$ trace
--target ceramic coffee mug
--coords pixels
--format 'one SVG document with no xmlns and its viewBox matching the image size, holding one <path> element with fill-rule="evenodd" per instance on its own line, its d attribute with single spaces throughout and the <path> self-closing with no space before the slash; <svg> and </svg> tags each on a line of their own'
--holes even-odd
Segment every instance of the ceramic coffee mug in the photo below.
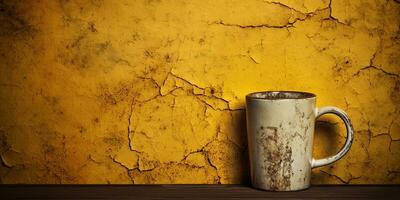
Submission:
<svg viewBox="0 0 400 200">
<path fill-rule="evenodd" d="M 308 188 L 310 184 L 311 169 L 333 163 L 343 157 L 349 150 L 352 144 L 353 130 L 350 120 L 344 111 L 335 107 L 329 107 L 315 108 L 316 95 L 304 92 L 284 91 L 269 91 L 247 94 L 246 99 L 247 129 L 248 135 L 250 163 L 252 184 L 255 188 L 266 190 L 279 191 L 290 191 Z M 316 118 L 327 113 L 331 113 L 337 115 L 344 121 L 347 131 L 347 138 L 345 144 L 342 148 L 336 155 L 322 159 L 313 159 L 312 154 L 313 138 L 315 122 Z"/>
</svg>

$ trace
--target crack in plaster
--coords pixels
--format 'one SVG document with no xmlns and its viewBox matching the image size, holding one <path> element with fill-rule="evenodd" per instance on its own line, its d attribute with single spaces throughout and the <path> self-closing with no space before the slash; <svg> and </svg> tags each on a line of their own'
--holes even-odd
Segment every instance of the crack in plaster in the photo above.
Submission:
<svg viewBox="0 0 400 200">
<path fill-rule="evenodd" d="M 186 79 L 183 78 L 178 76 L 172 72 L 169 72 L 169 76 L 170 75 L 175 78 L 180 80 L 189 85 L 203 91 L 203 94 L 196 94 L 191 91 L 191 95 L 193 95 L 198 100 L 203 103 L 207 106 L 216 111 L 234 111 L 245 110 L 243 109 L 231 109 L 229 105 L 229 101 L 220 97 L 218 97 L 214 95 L 213 94 L 209 95 L 204 94 L 204 92 L 206 89 L 206 88 L 198 86 L 198 85 L 192 83 Z M 204 97 L 216 99 L 221 101 L 225 103 L 227 108 L 222 109 L 220 108 L 216 108 L 205 100 L 198 98 L 200 97 Z"/>
<path fill-rule="evenodd" d="M 215 169 L 217 176 L 218 180 L 217 178 L 218 182 L 216 183 L 221 184 L 221 176 L 219 175 L 217 166 L 213 164 L 209 156 L 207 154 L 209 153 L 206 153 L 206 159 L 208 163 L 211 167 Z"/>
<path fill-rule="evenodd" d="M 353 73 L 353 77 L 357 76 L 363 71 L 369 69 L 373 69 L 381 72 L 385 74 L 385 75 L 392 76 L 397 77 L 395 78 L 400 78 L 400 75 L 395 73 L 389 72 L 381 68 L 374 66 L 367 66 L 362 68 L 360 68 L 354 75 Z"/>
<path fill-rule="evenodd" d="M 330 19 L 338 23 L 346 26 L 350 26 L 350 24 L 347 24 L 339 20 L 339 19 L 332 16 L 332 1 L 334 0 L 330 0 L 328 5 L 327 9 L 329 9 L 329 19 Z"/>
<path fill-rule="evenodd" d="M 277 5 L 284 7 L 300 14 L 304 15 L 304 17 L 299 17 L 295 18 L 293 22 L 288 21 L 286 24 L 282 25 L 259 24 L 249 25 L 244 25 L 232 23 L 227 23 L 222 20 L 216 21 L 207 24 L 211 25 L 213 24 L 225 26 L 236 27 L 244 29 L 268 28 L 277 29 L 286 28 L 289 32 L 289 28 L 291 28 L 295 27 L 295 23 L 299 22 L 300 21 L 305 21 L 309 18 L 313 16 L 317 15 L 318 12 L 323 11 L 328 9 L 329 11 L 329 17 L 324 19 L 330 19 L 338 23 L 343 25 L 350 26 L 350 25 L 340 21 L 339 19 L 332 16 L 332 0 L 330 0 L 328 6 L 324 8 L 318 9 L 314 11 L 306 13 L 302 12 L 280 2 L 270 1 L 263 1 L 266 3 Z M 258 64 L 257 60 L 256 62 L 250 55 L 250 58 L 257 64 Z"/>
<path fill-rule="evenodd" d="M 347 180 L 344 180 L 344 179 L 335 174 L 331 173 L 328 172 L 323 170 L 318 170 L 321 172 L 328 175 L 329 176 L 333 177 L 340 181 L 341 183 L 346 184 L 350 184 L 351 182 L 352 181 L 358 179 L 360 179 L 362 176 L 353 177 L 351 173 L 350 176 L 351 177 Z"/>
<path fill-rule="evenodd" d="M 115 159 L 115 155 L 114 157 L 110 155 L 111 156 L 109 156 L 112 161 L 113 162 L 124 168 L 127 172 L 128 178 L 129 176 L 132 183 L 133 184 L 135 184 L 134 180 L 129 174 L 130 170 L 134 170 L 132 169 L 131 169 L 125 165 L 121 162 L 120 162 Z"/>
<path fill-rule="evenodd" d="M 133 145 L 133 142 L 131 138 L 131 133 L 135 132 L 133 130 L 132 132 L 130 128 L 131 124 L 131 120 L 133 113 L 133 108 L 135 101 L 135 100 L 134 98 L 131 102 L 128 119 L 127 134 L 128 140 L 128 144 L 130 151 L 132 151 L 141 154 L 139 153 L 143 153 L 139 151 L 134 149 L 132 143 Z"/>
<path fill-rule="evenodd" d="M 370 69 L 378 71 L 388 76 L 391 76 L 396 78 L 396 79 L 400 78 L 400 75 L 395 73 L 389 72 L 381 68 L 374 65 L 374 61 L 377 53 L 378 53 L 379 49 L 372 55 L 372 57 L 369 62 L 369 66 L 366 66 L 361 68 L 357 70 L 357 72 L 352 75 L 345 83 L 347 83 L 352 79 L 355 77 L 357 77 L 364 71 Z"/>
<path fill-rule="evenodd" d="M 264 28 L 270 28 L 274 29 L 289 28 L 294 27 L 294 24 L 298 21 L 303 21 L 307 18 L 305 18 L 302 20 L 298 18 L 296 20 L 292 22 L 288 22 L 287 24 L 283 25 L 271 25 L 265 24 L 247 25 L 236 24 L 230 23 L 226 23 L 221 20 L 210 23 L 208 24 L 211 25 L 213 24 L 225 26 L 234 27 L 245 29 L 249 29 Z"/>
<path fill-rule="evenodd" d="M 188 80 L 173 73 L 171 69 L 164 81 L 162 85 L 159 85 L 153 78 L 149 77 L 144 77 L 140 76 L 136 78 L 146 80 L 150 80 L 158 89 L 158 94 L 155 96 L 145 100 L 141 101 L 136 100 L 132 99 L 129 109 L 128 116 L 128 125 L 127 130 L 128 134 L 128 144 L 130 150 L 140 154 L 138 159 L 140 159 L 140 156 L 143 152 L 134 149 L 132 143 L 133 145 L 132 133 L 135 131 L 131 130 L 132 117 L 134 110 L 133 108 L 136 102 L 141 103 L 145 103 L 157 98 L 162 97 L 169 95 L 176 96 L 172 93 L 179 88 L 185 89 L 181 87 L 177 87 L 176 80 L 174 88 L 166 94 L 161 94 L 161 88 L 164 87 L 165 83 L 169 75 L 175 79 L 179 80 L 193 88 L 199 89 L 202 94 L 198 94 L 194 93 L 193 89 L 189 90 L 188 94 L 194 97 L 206 106 L 206 108 L 204 111 L 204 115 L 206 115 L 207 108 L 210 108 L 216 111 L 227 111 L 229 112 L 242 111 L 246 110 L 244 108 L 236 109 L 231 109 L 229 106 L 229 101 L 220 97 L 218 97 L 213 94 L 209 95 L 205 94 L 207 88 L 201 87 L 197 85 L 192 83 Z M 209 152 L 205 150 L 210 144 L 216 140 L 218 140 L 218 136 L 220 131 L 220 127 L 219 126 L 214 137 L 200 149 L 190 152 L 184 156 L 180 162 L 173 162 L 168 164 L 180 164 L 191 166 L 190 164 L 184 163 L 188 156 L 195 153 L 203 153 L 210 167 L 214 168 L 217 175 L 217 179 L 219 184 L 221 183 L 221 177 L 219 174 L 217 166 L 213 164 L 209 156 Z M 145 172 L 152 171 L 158 167 L 146 170 L 142 170 L 138 167 L 130 169 L 125 165 L 114 158 L 115 157 L 110 156 L 113 162 L 117 163 L 126 169 L 133 182 L 134 177 L 129 174 L 130 171 L 135 170 L 139 172 Z M 210 98 L 218 100 L 225 104 L 225 108 L 219 108 L 214 106 L 200 97 Z M 235 143 L 228 138 L 228 142 L 230 142 L 241 149 L 240 146 Z M 196 167 L 199 168 L 205 168 L 203 167 Z M 167 163 L 162 165 L 165 165 L 169 163 Z M 174 100 L 175 103 L 175 97 Z M 174 105 L 171 106 L 174 107 Z"/>
<path fill-rule="evenodd" d="M 204 157 L 205 155 L 206 160 L 210 167 L 214 168 L 217 175 L 218 184 L 221 184 L 221 178 L 218 172 L 218 170 L 217 166 L 213 164 L 210 158 L 209 153 L 206 149 L 211 143 L 217 140 L 220 132 L 220 126 L 218 126 L 216 133 L 216 135 L 212 138 L 211 138 L 209 142 L 205 144 L 202 148 L 199 149 L 188 153 L 189 154 L 184 155 L 183 160 L 182 158 L 181 163 L 185 161 L 186 161 L 187 157 L 192 154 L 197 153 L 203 153 Z M 187 163 L 182 163 L 185 164 Z"/>
<path fill-rule="evenodd" d="M 386 133 L 382 133 L 375 135 L 372 136 L 371 139 L 374 138 L 384 136 L 388 136 L 390 140 L 389 147 L 389 152 L 391 152 L 392 141 L 393 142 L 395 142 L 400 141 L 400 139 L 393 139 L 390 133 L 390 132 Z"/>
<path fill-rule="evenodd" d="M 88 160 L 94 163 L 99 165 L 103 163 L 103 162 L 96 161 L 96 160 L 92 158 L 91 154 L 89 154 L 87 158 Z"/>
<path fill-rule="evenodd" d="M 296 9 L 293 8 L 285 4 L 278 1 L 276 1 L 264 0 L 263 2 L 270 4 L 277 5 L 291 10 L 301 14 L 306 15 L 310 13 L 305 13 Z"/>
</svg>

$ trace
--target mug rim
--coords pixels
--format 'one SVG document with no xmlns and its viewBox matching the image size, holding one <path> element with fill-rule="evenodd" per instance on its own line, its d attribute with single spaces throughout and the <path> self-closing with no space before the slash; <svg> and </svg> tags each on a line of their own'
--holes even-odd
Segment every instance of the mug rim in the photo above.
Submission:
<svg viewBox="0 0 400 200">
<path fill-rule="evenodd" d="M 299 91 L 295 91 L 277 90 L 273 90 L 269 91 L 263 91 L 253 92 L 246 95 L 246 99 L 251 100 L 267 100 L 271 101 L 272 99 L 273 101 L 280 100 L 294 100 L 311 99 L 316 98 L 316 95 L 312 93 L 308 92 Z M 295 94 L 301 96 L 285 97 L 259 97 L 254 95 L 261 94 L 274 94 L 272 93 L 280 94 L 280 93 L 292 95 Z"/>
</svg>

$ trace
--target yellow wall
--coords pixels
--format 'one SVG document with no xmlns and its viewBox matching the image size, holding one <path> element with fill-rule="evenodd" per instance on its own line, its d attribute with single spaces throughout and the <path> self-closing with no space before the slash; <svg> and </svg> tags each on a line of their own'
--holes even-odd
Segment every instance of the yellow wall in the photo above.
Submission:
<svg viewBox="0 0 400 200">
<path fill-rule="evenodd" d="M 351 151 L 340 161 L 330 166 L 314 169 L 312 183 L 400 183 L 400 4 L 393 0 L 272 0 L 208 0 L 173 0 L 121 1 L 105 0 L 13 1 L 0 1 L 0 183 L 240 183 L 249 182 L 244 109 L 244 95 L 250 92 L 262 90 L 299 90 L 317 93 L 319 106 L 334 105 L 343 108 L 352 118 L 355 130 L 355 139 Z M 318 121 L 314 153 L 319 158 L 335 153 L 345 141 L 343 126 L 337 118 L 328 116 Z"/>
</svg>

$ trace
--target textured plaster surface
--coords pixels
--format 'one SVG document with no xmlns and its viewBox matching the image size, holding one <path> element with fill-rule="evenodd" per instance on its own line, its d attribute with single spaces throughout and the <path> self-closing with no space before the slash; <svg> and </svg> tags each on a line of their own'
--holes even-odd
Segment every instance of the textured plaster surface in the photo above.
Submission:
<svg viewBox="0 0 400 200">
<path fill-rule="evenodd" d="M 113 1 L 109 0 L 9 1 L 2 0 L 0 7 L 0 183 L 243 183 L 249 181 L 246 130 L 245 126 L 244 95 L 250 92 L 262 90 L 299 90 L 317 93 L 317 106 L 334 105 L 345 110 L 353 121 L 355 131 L 354 146 L 343 159 L 332 165 L 315 169 L 312 175 L 312 183 L 354 184 L 365 183 L 400 183 L 400 3 L 394 0 L 309 0 L 193 1 L 175 0 Z M 315 157 L 320 158 L 337 152 L 345 141 L 343 124 L 333 116 L 326 116 L 317 123 L 314 150 Z"/>
</svg>

